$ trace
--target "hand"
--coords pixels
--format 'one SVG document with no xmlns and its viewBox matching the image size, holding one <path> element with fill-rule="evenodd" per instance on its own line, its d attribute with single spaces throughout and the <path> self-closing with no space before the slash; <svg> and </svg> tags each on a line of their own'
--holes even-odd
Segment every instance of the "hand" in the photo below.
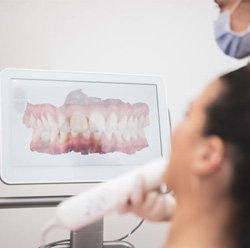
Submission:
<svg viewBox="0 0 250 248">
<path fill-rule="evenodd" d="M 175 200 L 173 196 L 169 194 L 164 194 L 159 191 L 150 191 L 146 192 L 144 180 L 142 176 L 138 176 L 136 182 L 134 186 L 134 191 L 124 196 L 120 202 L 118 209 L 119 213 L 126 213 L 131 212 L 142 218 L 146 220 L 153 221 L 166 221 L 170 220 L 173 215 L 175 210 L 176 204 Z"/>
</svg>

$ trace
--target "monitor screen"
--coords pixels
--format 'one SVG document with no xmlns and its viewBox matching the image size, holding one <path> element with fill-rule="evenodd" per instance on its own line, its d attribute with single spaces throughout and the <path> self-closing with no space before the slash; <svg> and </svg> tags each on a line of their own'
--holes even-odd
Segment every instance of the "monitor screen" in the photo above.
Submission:
<svg viewBox="0 0 250 248">
<path fill-rule="evenodd" d="M 166 157 L 170 149 L 170 134 L 165 92 L 161 79 L 157 77 L 130 75 L 74 72 L 64 72 L 12 69 L 7 69 L 1 72 L 1 96 L 2 100 L 1 111 L 1 179 L 3 183 L 9 185 L 65 183 L 80 183 L 105 181 L 129 171 L 133 168 L 160 157 Z"/>
</svg>

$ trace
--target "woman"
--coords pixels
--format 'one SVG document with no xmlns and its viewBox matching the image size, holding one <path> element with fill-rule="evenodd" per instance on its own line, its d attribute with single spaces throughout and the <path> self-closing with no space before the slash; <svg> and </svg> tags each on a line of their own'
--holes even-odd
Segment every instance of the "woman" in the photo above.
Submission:
<svg viewBox="0 0 250 248">
<path fill-rule="evenodd" d="M 211 83 L 208 87 L 192 104 L 185 119 L 177 128 L 173 136 L 172 153 L 166 178 L 168 184 L 175 193 L 177 206 L 166 247 L 213 247 L 242 248 L 250 247 L 249 238 L 246 234 L 250 224 L 250 110 L 250 67 L 245 67 L 225 75 Z"/>
<path fill-rule="evenodd" d="M 165 176 L 165 180 L 175 195 L 177 206 L 172 218 L 172 222 L 165 248 L 180 248 L 184 247 L 201 248 L 246 248 L 250 247 L 250 70 L 249 66 L 229 73 L 211 83 L 205 90 L 191 105 L 184 120 L 175 130 L 172 141 L 172 152 Z"/>
</svg>

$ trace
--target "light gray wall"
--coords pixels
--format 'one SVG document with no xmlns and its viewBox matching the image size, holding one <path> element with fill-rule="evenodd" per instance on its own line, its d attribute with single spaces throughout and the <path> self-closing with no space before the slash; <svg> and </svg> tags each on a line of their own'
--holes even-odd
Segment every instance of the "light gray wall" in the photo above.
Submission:
<svg viewBox="0 0 250 248">
<path fill-rule="evenodd" d="M 213 38 L 213 21 L 218 14 L 212 0 L 48 0 L 0 0 L 0 70 L 8 67 L 61 70 L 76 70 L 81 71 L 160 75 L 165 81 L 173 126 L 181 119 L 187 103 L 214 77 L 229 68 L 234 68 L 241 65 L 244 61 L 239 62 L 223 55 L 217 47 Z M 43 225 L 53 214 L 53 208 L 43 209 L 22 209 L 0 210 L 0 246 L 8 248 L 25 247 L 29 248 L 38 247 L 40 243 L 40 231 Z M 131 237 L 131 241 L 137 248 L 160 248 L 169 227 L 165 224 L 158 224 L 146 223 Z M 132 216 L 121 217 L 116 214 L 105 217 L 105 240 L 115 239 L 127 233 L 140 221 Z M 17 190 L 0 185 L 0 195 L 15 194 Z M 56 240 L 68 235 L 62 231 L 54 231 L 48 240 Z M 67 192 L 68 188 L 61 188 L 62 193 Z M 48 186 L 48 193 L 54 190 Z M 17 192 L 21 194 L 26 192 Z"/>
</svg>

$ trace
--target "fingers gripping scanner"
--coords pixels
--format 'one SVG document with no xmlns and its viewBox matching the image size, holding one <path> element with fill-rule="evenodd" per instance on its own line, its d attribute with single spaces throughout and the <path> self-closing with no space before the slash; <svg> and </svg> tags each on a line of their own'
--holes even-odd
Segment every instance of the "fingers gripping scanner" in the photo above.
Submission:
<svg viewBox="0 0 250 248">
<path fill-rule="evenodd" d="M 48 232 L 55 227 L 61 227 L 72 231 L 76 231 L 99 220 L 106 214 L 116 209 L 120 201 L 122 195 L 128 194 L 132 191 L 138 176 L 144 177 L 146 190 L 152 190 L 158 188 L 161 184 L 162 178 L 166 165 L 166 160 L 162 159 L 158 159 L 147 164 L 129 173 L 93 188 L 69 199 L 59 204 L 55 212 L 55 216 L 46 226 L 43 231 L 43 242 Z"/>
</svg>

